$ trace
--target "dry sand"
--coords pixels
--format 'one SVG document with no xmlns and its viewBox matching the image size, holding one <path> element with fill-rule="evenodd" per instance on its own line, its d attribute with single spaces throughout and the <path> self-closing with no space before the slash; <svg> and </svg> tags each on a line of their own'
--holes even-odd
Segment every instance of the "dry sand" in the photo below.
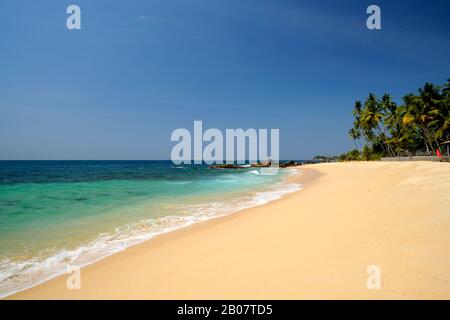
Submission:
<svg viewBox="0 0 450 320">
<path fill-rule="evenodd" d="M 66 286 L 67 276 L 62 276 L 36 287 L 10 297 L 18 299 L 113 299 L 117 298 L 134 299 L 313 299 L 331 298 L 335 299 L 450 298 L 450 164 L 425 162 L 359 163 L 354 162 L 303 166 L 295 179 L 303 184 L 303 190 L 266 205 L 242 211 L 234 215 L 206 222 L 164 235 L 116 254 L 81 270 L 81 290 L 68 290 Z M 381 289 L 372 291 L 367 288 L 367 267 L 377 265 L 381 271 Z"/>
</svg>

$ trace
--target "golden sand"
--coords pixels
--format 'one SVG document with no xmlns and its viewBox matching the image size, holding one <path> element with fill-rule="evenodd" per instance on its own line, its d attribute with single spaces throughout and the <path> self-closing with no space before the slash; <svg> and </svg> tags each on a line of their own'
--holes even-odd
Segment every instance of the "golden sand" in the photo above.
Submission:
<svg viewBox="0 0 450 320">
<path fill-rule="evenodd" d="M 163 235 L 104 259 L 81 270 L 81 290 L 70 290 L 66 288 L 67 274 L 10 297 L 18 299 L 116 299 L 325 299 L 441 298 L 450 299 L 450 164 L 425 162 L 351 162 L 302 166 L 296 180 L 303 184 L 303 190 L 263 206 L 245 210 L 230 216 L 209 221 Z M 369 290 L 367 286 L 367 267 L 376 265 L 381 272 L 381 289 Z"/>
</svg>

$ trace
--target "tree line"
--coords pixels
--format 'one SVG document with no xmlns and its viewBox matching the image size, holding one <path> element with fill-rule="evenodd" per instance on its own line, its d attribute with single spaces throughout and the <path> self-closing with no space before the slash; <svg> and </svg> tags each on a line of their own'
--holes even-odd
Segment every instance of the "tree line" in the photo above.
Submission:
<svg viewBox="0 0 450 320">
<path fill-rule="evenodd" d="M 397 157 L 422 154 L 431 155 L 438 151 L 444 153 L 443 143 L 450 140 L 450 78 L 446 83 L 440 86 L 428 83 L 419 88 L 417 94 L 409 94 L 403 97 L 401 105 L 394 102 L 390 94 L 385 94 L 380 98 L 371 92 L 364 102 L 356 101 L 353 110 L 354 119 L 353 126 L 349 131 L 349 135 L 354 141 L 356 149 L 342 155 L 339 159 L 360 157 L 358 141 L 365 140 L 365 145 L 362 151 L 362 158 L 366 160 L 377 159 L 383 156 Z"/>
</svg>

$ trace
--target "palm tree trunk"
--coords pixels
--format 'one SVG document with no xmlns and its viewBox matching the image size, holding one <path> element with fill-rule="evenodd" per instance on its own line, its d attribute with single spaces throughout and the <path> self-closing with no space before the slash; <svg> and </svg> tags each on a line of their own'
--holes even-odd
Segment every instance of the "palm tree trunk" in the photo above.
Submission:
<svg viewBox="0 0 450 320">
<path fill-rule="evenodd" d="M 428 155 L 430 155 L 430 149 L 433 150 L 434 150 L 433 144 L 428 131 L 425 126 L 421 125 L 420 127 L 424 135 L 425 141 L 426 146 Z"/>
<path fill-rule="evenodd" d="M 385 148 L 383 148 L 388 154 L 390 156 L 396 157 L 395 156 L 391 150 L 389 144 L 383 139 L 382 141 L 385 146 Z M 376 131 L 377 130 L 380 137 L 386 137 L 386 136 L 379 127 L 376 127 Z"/>
</svg>

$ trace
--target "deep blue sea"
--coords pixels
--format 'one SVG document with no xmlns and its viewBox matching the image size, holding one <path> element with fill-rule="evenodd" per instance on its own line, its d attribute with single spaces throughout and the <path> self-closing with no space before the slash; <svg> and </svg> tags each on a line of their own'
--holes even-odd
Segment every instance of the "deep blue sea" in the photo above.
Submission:
<svg viewBox="0 0 450 320">
<path fill-rule="evenodd" d="M 242 209 L 263 204 L 299 189 L 299 185 L 289 183 L 286 178 L 293 172 L 289 169 L 283 169 L 273 176 L 262 175 L 254 168 L 232 170 L 209 169 L 206 165 L 175 165 L 170 161 L 0 161 L 0 297 L 22 290 L 65 272 L 69 266 L 83 266 L 160 234 L 184 227 L 197 222 L 233 213 Z"/>
</svg>

